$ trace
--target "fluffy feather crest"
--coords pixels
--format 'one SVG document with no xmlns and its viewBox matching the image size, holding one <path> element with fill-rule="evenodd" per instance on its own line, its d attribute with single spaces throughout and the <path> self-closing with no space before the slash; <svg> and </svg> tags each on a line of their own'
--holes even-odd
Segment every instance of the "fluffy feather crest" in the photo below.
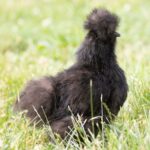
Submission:
<svg viewBox="0 0 150 150">
<path fill-rule="evenodd" d="M 84 28 L 90 31 L 94 31 L 99 34 L 101 35 L 105 35 L 105 36 L 109 34 L 111 34 L 111 35 L 115 33 L 117 37 L 118 36 L 120 35 L 117 35 L 115 31 L 119 23 L 119 19 L 116 15 L 111 13 L 105 9 L 94 9 L 87 18 L 86 22 L 85 20 Z"/>
</svg>

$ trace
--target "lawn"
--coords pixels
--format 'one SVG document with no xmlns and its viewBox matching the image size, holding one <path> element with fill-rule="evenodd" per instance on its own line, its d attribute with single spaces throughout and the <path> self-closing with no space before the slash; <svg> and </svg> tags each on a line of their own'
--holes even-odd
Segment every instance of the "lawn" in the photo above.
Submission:
<svg viewBox="0 0 150 150">
<path fill-rule="evenodd" d="M 88 149 L 129 150 L 150 150 L 150 58 L 150 23 L 149 19 L 150 13 L 150 0 L 121 0 L 117 1 L 113 0 L 56 0 L 1 0 L 0 3 L 0 149 L 5 150 L 25 150 L 67 149 Z M 72 65 L 75 60 L 75 53 L 86 33 L 83 29 L 83 23 L 88 13 L 95 7 L 104 7 L 114 12 L 119 15 L 121 22 L 118 30 L 121 34 L 116 48 L 116 52 L 119 64 L 124 70 L 127 77 L 129 88 L 128 98 L 115 121 L 108 127 L 106 127 L 107 143 L 103 144 L 103 140 L 100 133 L 91 143 L 88 139 L 85 139 L 85 144 L 82 146 L 72 141 L 68 141 L 66 148 L 60 139 L 55 139 L 55 143 L 50 143 L 46 134 L 47 127 L 40 129 L 38 129 L 33 126 L 29 126 L 29 122 L 26 118 L 22 118 L 21 114 L 17 115 L 13 113 L 13 104 L 20 91 L 23 87 L 27 80 L 45 75 L 54 75 L 58 72 Z"/>
</svg>

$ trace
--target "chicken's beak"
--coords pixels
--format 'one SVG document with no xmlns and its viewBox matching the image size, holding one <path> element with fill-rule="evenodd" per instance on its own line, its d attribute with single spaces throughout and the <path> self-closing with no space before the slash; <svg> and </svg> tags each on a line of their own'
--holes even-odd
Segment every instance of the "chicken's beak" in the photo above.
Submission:
<svg viewBox="0 0 150 150">
<path fill-rule="evenodd" d="M 115 37 L 120 37 L 120 34 L 118 32 L 114 32 Z"/>
</svg>

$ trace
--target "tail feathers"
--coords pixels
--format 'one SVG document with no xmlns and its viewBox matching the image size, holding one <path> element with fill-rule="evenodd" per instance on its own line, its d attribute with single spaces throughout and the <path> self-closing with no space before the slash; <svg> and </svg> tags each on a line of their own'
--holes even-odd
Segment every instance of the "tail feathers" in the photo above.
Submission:
<svg viewBox="0 0 150 150">
<path fill-rule="evenodd" d="M 114 32 L 115 32 L 116 29 L 119 23 L 119 19 L 116 15 L 109 12 L 108 10 L 104 9 L 94 9 L 89 16 L 88 15 L 86 22 L 85 20 L 84 28 L 90 31 L 94 31 L 98 33 L 99 31 L 99 33 L 108 34 Z"/>
</svg>

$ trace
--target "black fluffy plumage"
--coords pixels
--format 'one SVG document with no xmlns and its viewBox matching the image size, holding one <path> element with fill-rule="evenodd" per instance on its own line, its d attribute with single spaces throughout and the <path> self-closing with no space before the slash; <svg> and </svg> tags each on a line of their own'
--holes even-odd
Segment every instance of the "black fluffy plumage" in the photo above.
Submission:
<svg viewBox="0 0 150 150">
<path fill-rule="evenodd" d="M 115 51 L 116 39 L 119 35 L 116 31 L 119 21 L 117 16 L 104 9 L 94 9 L 91 13 L 87 18 L 84 25 L 85 29 L 89 31 L 88 32 L 83 42 L 77 52 L 77 60 L 75 64 L 68 69 L 58 74 L 54 77 L 43 77 L 37 80 L 32 80 L 28 82 L 25 88 L 21 93 L 15 104 L 15 110 L 18 111 L 27 110 L 27 116 L 33 120 L 39 121 L 41 117 L 45 124 L 47 119 L 52 128 L 53 131 L 59 134 L 63 139 L 66 135 L 66 131 L 68 131 L 68 126 L 72 127 L 71 113 L 68 109 L 68 105 L 74 115 L 74 116 L 81 115 L 83 121 L 87 119 L 85 126 L 85 130 L 91 129 L 91 122 L 90 95 L 90 81 L 92 81 L 93 114 L 95 116 L 101 116 L 101 95 L 105 104 L 103 112 L 104 121 L 108 123 L 117 115 L 127 96 L 127 92 L 128 88 L 123 70 L 119 66 L 116 60 Z M 95 134 L 97 134 L 97 129 L 96 124 L 102 125 L 100 119 L 94 119 L 95 130 Z"/>
</svg>

